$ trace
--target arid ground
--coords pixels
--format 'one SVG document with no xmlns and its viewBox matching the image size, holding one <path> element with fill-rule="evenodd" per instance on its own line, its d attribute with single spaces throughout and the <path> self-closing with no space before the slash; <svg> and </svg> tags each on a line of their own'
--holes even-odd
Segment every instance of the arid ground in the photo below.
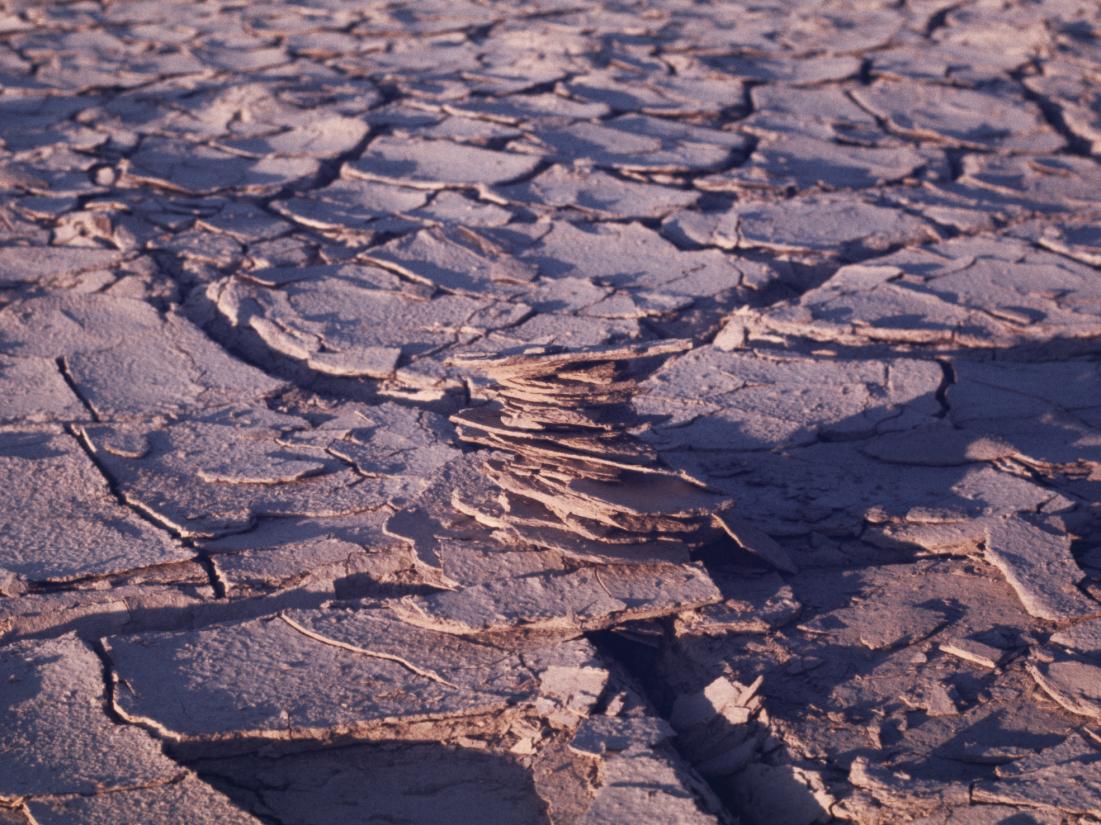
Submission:
<svg viewBox="0 0 1101 825">
<path fill-rule="evenodd" d="M 1101 5 L 1095 0 L 419 0 L 415 2 L 168 0 L 4 1 L 0 14 L 0 824 L 258 823 L 788 825 L 1082 825 L 1101 822 Z"/>
</svg>

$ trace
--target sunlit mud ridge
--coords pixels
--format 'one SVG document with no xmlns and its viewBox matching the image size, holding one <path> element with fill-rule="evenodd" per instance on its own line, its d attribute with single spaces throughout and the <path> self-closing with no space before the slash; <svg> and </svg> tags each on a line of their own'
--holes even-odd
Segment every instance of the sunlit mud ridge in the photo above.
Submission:
<svg viewBox="0 0 1101 825">
<path fill-rule="evenodd" d="M 144 2 L 0 0 L 0 823 L 263 823 L 859 825 L 1099 825 L 1101 812 L 1101 8 L 1095 0 L 812 0 L 600 2 Z"/>
</svg>

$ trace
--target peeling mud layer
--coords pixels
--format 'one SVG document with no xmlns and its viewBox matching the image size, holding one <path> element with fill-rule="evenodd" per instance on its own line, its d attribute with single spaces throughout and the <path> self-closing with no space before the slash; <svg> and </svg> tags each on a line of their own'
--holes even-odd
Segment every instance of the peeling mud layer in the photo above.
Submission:
<svg viewBox="0 0 1101 825">
<path fill-rule="evenodd" d="M 746 825 L 1097 825 L 1101 818 L 1101 9 L 1095 0 L 765 0 L 566 3 L 561 0 L 291 3 L 0 0 L 0 823 L 386 823 Z M 662 356 L 635 372 L 623 365 L 645 352 Z"/>
</svg>

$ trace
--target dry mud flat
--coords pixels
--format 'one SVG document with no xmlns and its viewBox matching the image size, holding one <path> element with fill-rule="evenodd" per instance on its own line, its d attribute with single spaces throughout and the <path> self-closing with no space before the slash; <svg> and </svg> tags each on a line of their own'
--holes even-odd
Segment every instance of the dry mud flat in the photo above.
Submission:
<svg viewBox="0 0 1101 825">
<path fill-rule="evenodd" d="M 633 823 L 1079 825 L 1101 822 L 1101 10 L 1094 0 L 764 0 L 752 3 L 190 3 L 0 2 L 0 823 Z"/>
</svg>

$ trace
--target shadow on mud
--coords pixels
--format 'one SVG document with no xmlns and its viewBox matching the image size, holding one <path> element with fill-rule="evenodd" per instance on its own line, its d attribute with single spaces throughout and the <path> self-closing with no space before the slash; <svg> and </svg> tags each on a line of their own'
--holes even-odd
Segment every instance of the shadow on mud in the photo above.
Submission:
<svg viewBox="0 0 1101 825">
<path fill-rule="evenodd" d="M 407 825 L 544 825 L 549 822 L 544 803 L 537 795 L 530 772 L 509 758 L 472 749 L 424 742 L 405 743 L 390 742 L 283 754 L 275 751 L 223 758 L 205 759 L 189 763 L 198 775 L 243 808 L 270 822 L 285 825 L 328 825 L 335 822 L 360 823 L 401 823 Z"/>
</svg>

